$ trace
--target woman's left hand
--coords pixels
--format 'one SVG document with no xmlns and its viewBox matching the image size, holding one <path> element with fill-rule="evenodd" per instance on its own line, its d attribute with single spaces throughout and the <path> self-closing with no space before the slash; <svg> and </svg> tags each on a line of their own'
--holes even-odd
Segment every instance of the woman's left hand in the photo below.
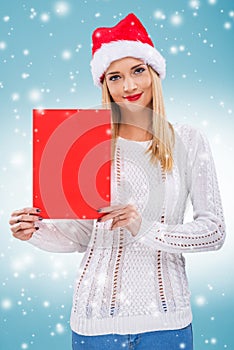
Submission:
<svg viewBox="0 0 234 350">
<path fill-rule="evenodd" d="M 111 231 L 113 229 L 115 229 L 120 227 L 124 227 L 126 228 L 131 232 L 132 236 L 136 236 L 140 228 L 141 222 L 142 221 L 141 216 L 134 205 L 129 204 L 127 205 L 119 205 L 101 208 L 97 211 L 101 214 L 106 214 L 97 220 L 100 222 L 104 222 L 108 220 L 112 219 Z"/>
</svg>

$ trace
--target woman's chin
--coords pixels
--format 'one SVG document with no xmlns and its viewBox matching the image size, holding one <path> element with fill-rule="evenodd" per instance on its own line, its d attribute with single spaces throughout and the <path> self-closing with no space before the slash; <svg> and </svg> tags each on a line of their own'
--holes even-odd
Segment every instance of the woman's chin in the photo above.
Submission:
<svg viewBox="0 0 234 350">
<path fill-rule="evenodd" d="M 144 106 L 140 104 L 139 104 L 136 102 L 126 102 L 122 103 L 118 103 L 119 107 L 124 110 L 126 111 L 133 112 L 139 112 L 145 109 L 146 109 L 148 108 Z"/>
</svg>

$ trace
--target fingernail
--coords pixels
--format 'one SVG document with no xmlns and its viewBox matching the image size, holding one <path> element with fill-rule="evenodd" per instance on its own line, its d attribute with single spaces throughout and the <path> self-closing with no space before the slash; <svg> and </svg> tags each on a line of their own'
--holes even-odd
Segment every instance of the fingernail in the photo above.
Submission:
<svg viewBox="0 0 234 350">
<path fill-rule="evenodd" d="M 35 227 L 36 230 L 39 230 L 39 227 Z"/>
<path fill-rule="evenodd" d="M 40 213 L 41 211 L 42 210 L 38 208 L 37 207 L 36 212 Z"/>
</svg>

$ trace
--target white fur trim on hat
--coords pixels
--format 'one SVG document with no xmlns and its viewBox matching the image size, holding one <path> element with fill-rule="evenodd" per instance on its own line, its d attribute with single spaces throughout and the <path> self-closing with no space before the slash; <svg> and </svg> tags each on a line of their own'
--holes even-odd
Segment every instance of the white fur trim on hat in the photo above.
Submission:
<svg viewBox="0 0 234 350">
<path fill-rule="evenodd" d="M 101 48 L 96 51 L 90 64 L 93 78 L 95 85 L 100 86 L 102 85 L 100 79 L 103 75 L 111 63 L 116 60 L 126 57 L 132 57 L 141 59 L 147 64 L 151 66 L 159 75 L 161 79 L 164 79 L 166 74 L 166 65 L 165 60 L 163 57 L 155 48 L 148 44 L 137 41 L 119 40 L 121 41 L 114 41 L 107 44 L 102 44 Z"/>
</svg>

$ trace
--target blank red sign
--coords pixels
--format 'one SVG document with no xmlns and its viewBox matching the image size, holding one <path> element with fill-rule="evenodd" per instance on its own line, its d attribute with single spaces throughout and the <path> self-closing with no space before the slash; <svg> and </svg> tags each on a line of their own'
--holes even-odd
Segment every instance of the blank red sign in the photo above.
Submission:
<svg viewBox="0 0 234 350">
<path fill-rule="evenodd" d="M 66 110 L 33 110 L 33 206 L 42 210 L 41 215 L 43 218 L 66 219 L 94 219 L 100 216 L 97 212 L 98 208 L 110 205 L 111 129 L 111 117 L 110 110 Z"/>
</svg>

